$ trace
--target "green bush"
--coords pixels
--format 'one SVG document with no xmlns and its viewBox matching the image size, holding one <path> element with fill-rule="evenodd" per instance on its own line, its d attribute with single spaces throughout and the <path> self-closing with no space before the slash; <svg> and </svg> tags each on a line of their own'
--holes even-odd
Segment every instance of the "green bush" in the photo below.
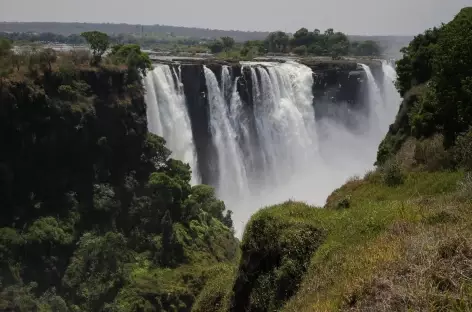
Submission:
<svg viewBox="0 0 472 312">
<path fill-rule="evenodd" d="M 425 140 L 415 142 L 416 143 L 414 156 L 416 164 L 422 166 L 425 170 L 430 171 L 434 171 L 451 168 L 451 157 L 449 152 L 445 150 L 444 145 L 444 138 L 441 134 L 437 134 Z"/>
<path fill-rule="evenodd" d="M 392 160 L 388 162 L 381 168 L 382 178 L 382 182 L 386 185 L 392 187 L 394 187 L 400 185 L 404 183 L 404 175 L 399 165 L 396 161 Z"/>
<path fill-rule="evenodd" d="M 455 147 L 452 150 L 453 157 L 454 161 L 458 167 L 468 170 L 472 170 L 472 126 L 468 131 L 462 134 L 457 138 Z"/>
</svg>

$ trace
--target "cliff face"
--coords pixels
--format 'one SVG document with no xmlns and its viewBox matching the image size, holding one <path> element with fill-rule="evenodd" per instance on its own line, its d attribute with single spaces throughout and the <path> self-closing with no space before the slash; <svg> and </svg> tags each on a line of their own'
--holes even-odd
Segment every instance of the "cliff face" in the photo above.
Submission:
<svg viewBox="0 0 472 312">
<path fill-rule="evenodd" d="M 197 295 L 208 277 L 207 272 L 215 264 L 233 261 L 236 255 L 237 242 L 232 233 L 230 216 L 223 216 L 224 204 L 216 199 L 213 189 L 207 186 L 191 187 L 189 166 L 168 157 L 170 153 L 161 138 L 148 132 L 143 88 L 140 80 L 132 79 L 126 66 L 70 66 L 61 64 L 38 72 L 24 70 L 9 77 L 0 78 L 0 227 L 0 311 L 70 310 L 85 311 L 118 311 L 169 310 L 178 306 L 180 311 L 189 311 Z M 187 93 L 196 95 L 194 103 L 198 104 L 199 86 L 189 82 Z M 198 106 L 194 105 L 194 114 L 200 117 Z"/>
</svg>

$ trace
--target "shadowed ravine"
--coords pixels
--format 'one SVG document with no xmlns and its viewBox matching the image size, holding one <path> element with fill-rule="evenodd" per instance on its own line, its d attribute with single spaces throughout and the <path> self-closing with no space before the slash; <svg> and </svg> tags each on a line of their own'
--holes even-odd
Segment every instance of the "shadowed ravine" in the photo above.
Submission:
<svg viewBox="0 0 472 312">
<path fill-rule="evenodd" d="M 149 130 L 165 138 L 175 158 L 188 162 L 193 170 L 193 182 L 201 182 L 215 186 L 218 194 L 233 212 L 236 232 L 240 237 L 245 223 L 257 209 L 289 199 L 294 199 L 322 206 L 330 192 L 354 174 L 362 174 L 373 165 L 378 145 L 393 121 L 401 100 L 393 84 L 396 74 L 394 68 L 387 62 L 382 63 L 380 75 L 375 75 L 369 66 L 359 63 L 358 70 L 345 75 L 319 70 L 294 62 L 279 63 L 273 62 L 243 62 L 238 66 L 232 65 L 156 64 L 154 70 L 145 79 Z"/>
</svg>

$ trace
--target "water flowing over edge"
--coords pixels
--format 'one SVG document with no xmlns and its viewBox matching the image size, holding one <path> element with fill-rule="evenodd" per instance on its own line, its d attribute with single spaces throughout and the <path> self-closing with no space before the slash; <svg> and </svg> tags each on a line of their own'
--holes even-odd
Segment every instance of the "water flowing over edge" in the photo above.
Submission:
<svg viewBox="0 0 472 312">
<path fill-rule="evenodd" d="M 200 176 L 197 169 L 197 159 L 190 119 L 186 105 L 186 101 L 181 80 L 180 69 L 178 74 L 174 69 L 167 65 L 157 65 L 147 76 L 145 80 L 147 111 L 148 127 L 150 132 L 161 136 L 166 140 L 168 148 L 172 151 L 172 157 L 189 164 L 192 169 L 192 184 L 197 184 L 201 182 Z"/>
<path fill-rule="evenodd" d="M 220 83 L 214 72 L 207 67 L 203 68 L 207 91 L 209 127 L 216 156 L 213 160 L 217 168 L 214 183 L 218 196 L 225 201 L 227 208 L 233 210 L 236 231 L 239 236 L 251 214 L 265 206 L 282 202 L 289 199 L 301 200 L 318 206 L 323 205 L 327 196 L 350 176 L 363 173 L 372 167 L 378 145 L 393 121 L 401 100 L 394 86 L 396 75 L 395 69 L 387 62 L 382 62 L 383 82 L 377 83 L 368 65 L 360 64 L 366 75 L 367 97 L 364 101 L 368 112 L 367 117 L 361 116 L 366 122 L 365 129 L 360 133 L 354 133 L 339 121 L 327 118 L 316 120 L 313 102 L 313 72 L 309 67 L 295 62 L 280 63 L 262 62 L 241 62 L 242 70 L 248 67 L 252 80 L 252 110 L 249 111 L 239 95 L 237 87 L 241 76 L 233 78 L 230 67 L 222 65 Z M 149 127 L 151 132 L 161 135 L 167 140 L 169 148 L 174 152 L 173 157 L 189 163 L 192 169 L 192 183 L 200 183 L 190 117 L 187 110 L 180 76 L 168 65 L 158 65 L 145 79 Z"/>
</svg>

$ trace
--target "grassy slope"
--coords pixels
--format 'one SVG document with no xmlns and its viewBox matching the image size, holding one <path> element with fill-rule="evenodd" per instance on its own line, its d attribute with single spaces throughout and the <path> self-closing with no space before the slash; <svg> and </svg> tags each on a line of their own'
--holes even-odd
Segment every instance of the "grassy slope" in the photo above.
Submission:
<svg viewBox="0 0 472 312">
<path fill-rule="evenodd" d="M 471 177 L 465 185 L 466 177 L 462 172 L 413 172 L 408 174 L 403 185 L 392 187 L 385 186 L 376 173 L 368 175 L 363 179 L 352 179 L 331 195 L 325 209 L 319 209 L 297 202 L 289 202 L 264 209 L 253 216 L 247 228 L 265 219 L 282 224 L 298 224 L 302 227 L 315 228 L 326 234 L 320 246 L 312 255 L 297 291 L 293 297 L 282 307 L 281 311 L 337 311 L 341 310 L 358 311 L 469 311 L 472 304 L 472 221 L 470 217 L 471 203 Z M 223 293 L 241 274 L 242 267 L 240 263 L 239 272 L 227 275 L 226 283 L 218 282 L 207 284 Z M 242 243 L 242 262 L 245 257 L 244 249 L 248 242 L 260 239 L 247 230 Z M 346 209 L 335 209 L 336 203 L 343 199 L 349 199 L 350 207 Z M 227 308 L 206 310 L 226 312 Z M 207 296 L 199 301 L 211 302 Z"/>
<path fill-rule="evenodd" d="M 352 180 L 336 191 L 328 200 L 327 208 L 342 198 L 350 198 L 351 208 L 343 210 L 315 210 L 301 204 L 296 204 L 288 210 L 281 207 L 272 209 L 282 216 L 287 214 L 298 215 L 308 222 L 327 228 L 330 234 L 325 242 L 312 256 L 310 268 L 304 278 L 299 291 L 285 307 L 284 311 L 332 311 L 340 309 L 369 311 L 394 310 L 432 310 L 438 304 L 453 310 L 466 302 L 470 304 L 472 280 L 472 253 L 472 235 L 469 213 L 470 201 L 457 193 L 458 182 L 464 178 L 462 172 L 438 172 L 434 173 L 419 172 L 408 175 L 404 184 L 395 188 L 385 186 L 373 175 L 364 180 Z M 448 263 L 457 261 L 458 266 L 465 265 L 467 270 L 461 278 Z M 451 255 L 441 256 L 443 248 L 451 248 Z M 441 290 L 441 283 L 451 283 L 451 289 Z M 457 256 L 461 248 L 468 252 L 463 255 Z M 465 294 L 464 300 L 455 300 Z"/>
</svg>

